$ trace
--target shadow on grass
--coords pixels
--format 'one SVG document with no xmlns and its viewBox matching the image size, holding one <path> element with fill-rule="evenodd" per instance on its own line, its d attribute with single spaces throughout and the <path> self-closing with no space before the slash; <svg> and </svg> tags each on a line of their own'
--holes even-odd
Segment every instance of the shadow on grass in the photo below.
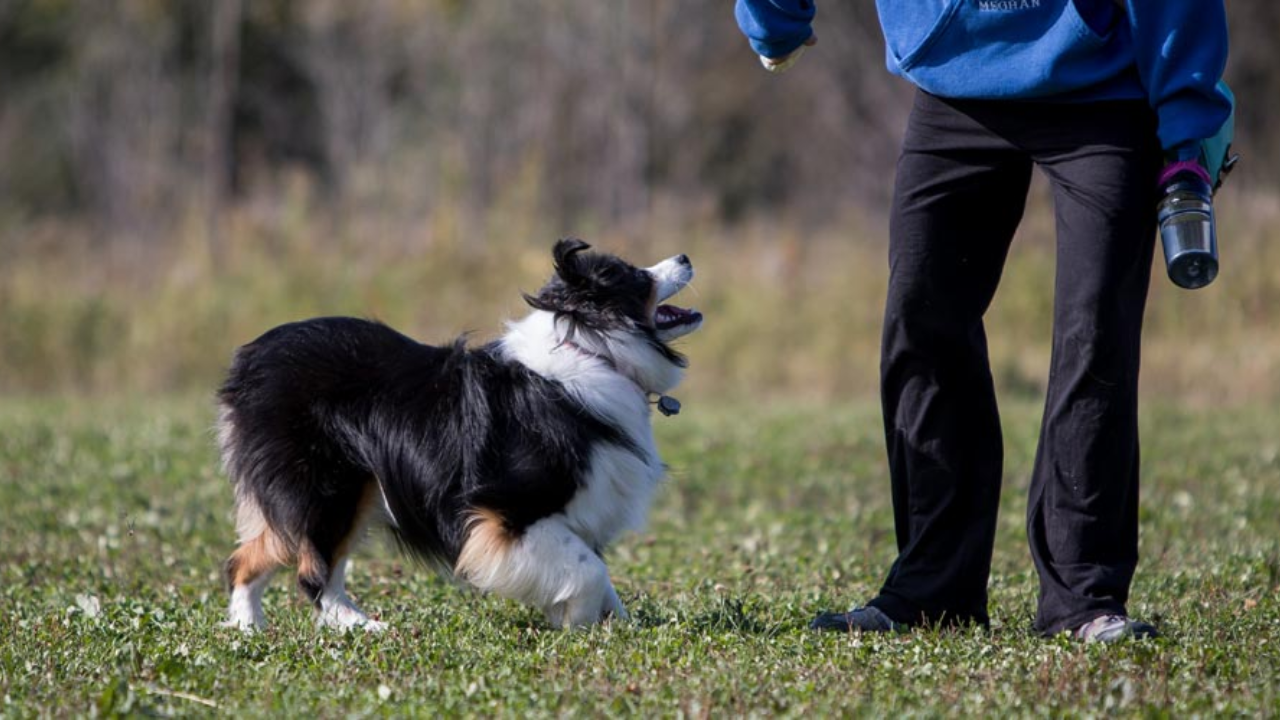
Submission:
<svg viewBox="0 0 1280 720">
<path fill-rule="evenodd" d="M 768 614 L 763 600 L 756 598 L 717 597 L 693 607 L 661 602 L 647 596 L 638 596 L 625 603 L 630 617 L 621 626 L 640 631 L 663 630 L 677 630 L 684 633 L 729 633 L 767 638 L 804 627 L 805 623 L 799 620 L 778 621 L 761 617 Z M 550 631 L 555 630 L 540 613 L 528 608 L 526 612 L 509 615 L 499 623 L 511 630 L 525 630 Z"/>
<path fill-rule="evenodd" d="M 645 629 L 678 626 L 683 630 L 698 632 L 732 633 L 770 637 L 795 629 L 801 625 L 795 621 L 780 622 L 761 618 L 765 613 L 760 605 L 763 601 L 757 598 L 742 598 L 719 596 L 702 606 L 689 609 L 664 605 L 646 596 L 634 600 L 630 608 L 631 620 L 637 628 Z"/>
</svg>

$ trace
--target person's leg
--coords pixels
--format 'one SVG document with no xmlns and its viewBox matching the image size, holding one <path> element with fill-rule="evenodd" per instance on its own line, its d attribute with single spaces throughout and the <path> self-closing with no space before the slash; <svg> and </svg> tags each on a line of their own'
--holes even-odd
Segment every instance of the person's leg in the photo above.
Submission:
<svg viewBox="0 0 1280 720">
<path fill-rule="evenodd" d="M 1140 101 L 1064 106 L 1056 113 L 1060 121 L 1032 152 L 1052 182 L 1058 233 L 1052 361 L 1042 431 L 1030 489 L 1027 523 L 1029 541 L 1042 586 L 1035 628 L 1046 635 L 1073 628 L 1104 615 L 1125 615 L 1129 586 L 1137 563 L 1139 458 L 1137 408 L 1140 335 L 1154 249 L 1156 182 L 1161 160 L 1153 113 Z"/>
<path fill-rule="evenodd" d="M 890 275 L 882 343 L 881 389 L 899 556 L 890 570 L 879 596 L 868 604 L 898 623 L 988 622 L 986 589 L 995 534 L 1003 456 L 1000 424 L 988 358 L 983 316 L 996 290 L 1011 240 L 1022 216 L 1031 170 L 1031 159 L 982 122 L 973 111 L 992 107 L 987 103 L 945 101 L 921 93 L 910 117 L 898 166 L 890 228 Z"/>
</svg>

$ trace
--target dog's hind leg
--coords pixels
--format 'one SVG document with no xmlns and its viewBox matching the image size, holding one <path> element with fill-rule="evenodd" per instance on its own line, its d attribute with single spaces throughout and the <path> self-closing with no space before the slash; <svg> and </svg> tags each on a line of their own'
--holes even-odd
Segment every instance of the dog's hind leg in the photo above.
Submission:
<svg viewBox="0 0 1280 720">
<path fill-rule="evenodd" d="M 269 528 L 264 528 L 260 533 L 241 544 L 228 560 L 225 566 L 227 580 L 231 593 L 228 620 L 221 625 L 246 630 L 263 629 L 266 625 L 262 604 L 263 593 L 273 574 L 286 561 L 284 546 Z"/>
<path fill-rule="evenodd" d="M 370 619 L 350 598 L 345 589 L 345 578 L 351 552 L 362 537 L 369 520 L 375 512 L 381 497 L 376 482 L 368 481 L 363 484 L 354 503 L 333 502 L 327 507 L 323 518 L 301 548 L 298 578 L 300 587 L 317 608 L 317 624 L 343 630 L 358 627 L 368 631 L 381 631 L 387 624 Z"/>
<path fill-rule="evenodd" d="M 370 619 L 350 598 L 345 591 L 345 574 L 350 557 L 343 557 L 331 570 L 328 582 L 321 593 L 318 605 L 317 623 L 324 626 L 343 630 L 358 627 L 367 631 L 380 631 L 387 628 L 386 623 Z"/>
</svg>

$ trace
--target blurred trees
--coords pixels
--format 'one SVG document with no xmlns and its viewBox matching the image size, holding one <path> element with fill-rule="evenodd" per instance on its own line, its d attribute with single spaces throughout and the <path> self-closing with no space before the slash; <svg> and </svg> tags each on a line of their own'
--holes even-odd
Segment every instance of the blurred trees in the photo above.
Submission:
<svg viewBox="0 0 1280 720">
<path fill-rule="evenodd" d="M 0 0 L 0 226 L 42 217 L 76 218 L 105 230 L 100 237 L 158 237 L 185 213 L 204 212 L 214 237 L 224 203 L 273 203 L 300 176 L 334 212 L 417 218 L 447 209 L 459 215 L 463 234 L 481 239 L 490 208 L 518 196 L 552 225 L 570 233 L 582 222 L 625 224 L 645 217 L 658 206 L 732 222 L 756 213 L 785 213 L 794 223 L 819 224 L 840 218 L 850 207 L 874 211 L 885 202 L 910 89 L 883 70 L 881 41 L 872 3 L 826 2 L 819 11 L 820 46 L 784 80 L 764 74 L 735 28 L 729 3 L 682 3 L 671 0 L 476 2 L 452 0 Z M 1264 121 L 1280 92 L 1280 76 L 1273 69 L 1280 10 L 1268 2 L 1230 5 L 1234 49 L 1228 75 L 1242 100 L 1238 137 L 1250 168 L 1275 166 L 1280 146 Z"/>
</svg>

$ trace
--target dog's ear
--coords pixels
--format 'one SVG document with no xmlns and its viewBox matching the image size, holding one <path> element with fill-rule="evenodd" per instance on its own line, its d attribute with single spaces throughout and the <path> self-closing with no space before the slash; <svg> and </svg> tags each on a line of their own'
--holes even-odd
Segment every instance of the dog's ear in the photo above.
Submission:
<svg viewBox="0 0 1280 720">
<path fill-rule="evenodd" d="M 556 273 L 566 284 L 574 285 L 582 276 L 578 254 L 588 249 L 590 245 L 578 238 L 560 239 L 554 246 L 553 253 Z"/>
<path fill-rule="evenodd" d="M 528 293 L 522 293 L 522 298 L 531 308 L 555 313 L 563 312 L 563 308 L 559 300 L 558 293 L 551 293 L 545 288 L 536 295 L 532 295 Z"/>
</svg>

